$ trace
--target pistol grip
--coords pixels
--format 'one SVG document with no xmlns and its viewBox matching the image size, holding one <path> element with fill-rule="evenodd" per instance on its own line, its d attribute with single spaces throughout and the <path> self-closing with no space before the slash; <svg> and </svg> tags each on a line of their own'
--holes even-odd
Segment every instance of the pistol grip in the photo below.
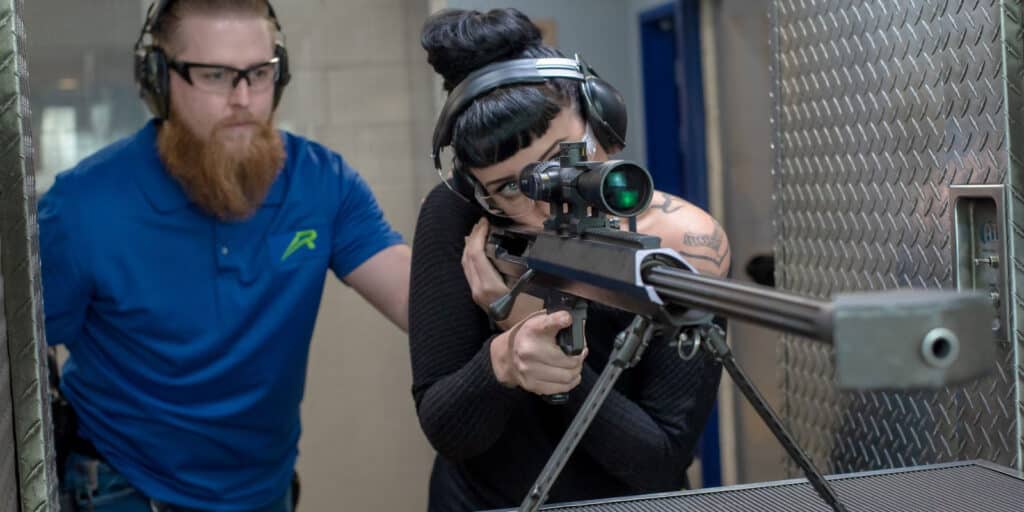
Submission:
<svg viewBox="0 0 1024 512">
<path fill-rule="evenodd" d="M 583 352 L 585 345 L 584 325 L 587 314 L 587 304 L 584 300 L 565 295 L 561 295 L 555 298 L 549 298 L 546 305 L 548 314 L 563 310 L 569 311 L 572 318 L 572 325 L 559 331 L 556 336 L 556 342 L 564 353 L 571 356 L 579 355 Z M 569 400 L 567 392 L 544 396 L 545 401 L 551 404 L 563 404 Z"/>
<path fill-rule="evenodd" d="M 560 330 L 557 334 L 556 339 L 559 346 L 566 355 L 578 355 L 583 353 L 585 336 L 583 330 L 586 313 L 584 307 L 582 317 L 574 310 L 570 311 L 573 322 L 571 326 Z"/>
</svg>

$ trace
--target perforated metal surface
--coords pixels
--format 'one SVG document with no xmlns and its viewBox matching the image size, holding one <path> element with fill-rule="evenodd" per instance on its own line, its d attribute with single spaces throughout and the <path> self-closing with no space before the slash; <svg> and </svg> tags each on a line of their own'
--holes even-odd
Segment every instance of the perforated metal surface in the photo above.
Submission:
<svg viewBox="0 0 1024 512">
<path fill-rule="evenodd" d="M 6 453 L 0 456 L 16 460 L 18 493 L 3 493 L 3 500 L 16 496 L 20 506 L 3 510 L 33 512 L 57 508 L 57 483 L 46 389 L 45 345 L 43 329 L 34 179 L 27 83 L 27 68 L 23 52 L 25 34 L 20 15 L 22 8 L 21 0 L 0 0 L 0 237 L 3 241 L 0 254 L 6 324 L 7 351 L 0 356 L 9 359 L 10 391 L 14 409 L 13 420 L 15 453 Z M 0 488 L 9 487 L 9 481 L 0 481 Z"/>
<path fill-rule="evenodd" d="M 1004 69 L 1020 70 L 1020 3 L 989 0 L 954 2 L 943 0 L 805 1 L 777 0 L 772 6 L 774 133 L 777 222 L 777 281 L 783 289 L 825 298 L 841 291 L 952 286 L 951 224 L 947 186 L 958 184 L 1000 184 L 1010 177 L 1011 144 L 1008 107 L 1019 108 L 1020 94 L 1016 85 L 1007 93 Z M 782 411 L 798 440 L 827 474 L 979 458 L 1020 467 L 1017 394 L 1019 365 L 1012 343 L 1001 340 L 996 372 L 989 378 L 965 387 L 929 392 L 836 392 L 830 349 L 810 341 L 786 337 L 781 352 L 784 400 Z M 1015 192 L 1012 202 L 1018 213 L 1023 195 Z M 1004 64 L 1004 19 L 1007 23 L 1006 59 Z M 1024 233 L 1018 222 L 1013 232 L 1016 240 Z M 1015 260 L 1014 279 L 1024 266 Z M 1015 306 L 1020 311 L 1022 297 L 1016 294 Z"/>
<path fill-rule="evenodd" d="M 938 467 L 924 467 L 906 470 L 843 476 L 831 479 L 843 503 L 850 512 L 976 512 L 1020 512 L 1024 503 L 1024 481 L 999 469 L 975 464 L 964 463 Z M 818 511 L 827 512 L 832 510 L 821 501 L 806 482 L 802 480 L 752 485 L 673 494 L 548 507 L 542 510 L 584 512 L 687 512 L 780 511 L 791 512 Z"/>
</svg>

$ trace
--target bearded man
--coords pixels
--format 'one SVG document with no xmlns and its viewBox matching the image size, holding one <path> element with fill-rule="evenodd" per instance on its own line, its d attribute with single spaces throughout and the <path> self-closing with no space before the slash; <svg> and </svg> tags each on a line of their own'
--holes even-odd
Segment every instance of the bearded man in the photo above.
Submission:
<svg viewBox="0 0 1024 512">
<path fill-rule="evenodd" d="M 136 80 L 154 118 L 133 135 L 104 148 L 63 173 L 39 203 L 40 242 L 47 340 L 65 345 L 70 353 L 59 388 L 77 416 L 76 436 L 63 465 L 62 489 L 76 509 L 100 511 L 289 511 L 309 345 L 328 268 L 403 330 L 407 324 L 409 249 L 385 219 L 366 183 L 339 155 L 314 142 L 273 128 L 274 110 L 288 81 L 287 55 L 273 10 L 265 0 L 164 0 L 152 7 L 136 46 Z"/>
</svg>

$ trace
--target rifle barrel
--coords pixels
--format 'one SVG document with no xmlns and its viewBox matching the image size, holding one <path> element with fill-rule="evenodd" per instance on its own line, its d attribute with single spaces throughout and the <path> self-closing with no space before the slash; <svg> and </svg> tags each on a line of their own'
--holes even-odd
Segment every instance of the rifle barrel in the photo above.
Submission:
<svg viewBox="0 0 1024 512">
<path fill-rule="evenodd" d="M 712 313 L 815 339 L 828 343 L 832 343 L 833 311 L 831 305 L 827 302 L 780 292 L 758 285 L 750 285 L 702 275 L 665 265 L 656 265 L 647 270 L 643 278 L 644 282 L 654 288 L 663 301 L 677 305 L 699 309 Z"/>
</svg>

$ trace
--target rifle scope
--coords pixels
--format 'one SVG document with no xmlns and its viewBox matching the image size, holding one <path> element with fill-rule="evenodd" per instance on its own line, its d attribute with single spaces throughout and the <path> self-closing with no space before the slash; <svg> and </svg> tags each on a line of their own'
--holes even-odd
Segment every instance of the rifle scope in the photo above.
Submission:
<svg viewBox="0 0 1024 512">
<path fill-rule="evenodd" d="M 583 161 L 585 146 L 582 142 L 562 143 L 559 161 L 538 162 L 526 166 L 520 174 L 519 182 L 521 192 L 528 197 L 558 205 L 568 202 L 574 206 L 589 207 L 608 214 L 620 217 L 634 217 L 644 211 L 651 201 L 654 189 L 652 178 L 644 168 L 632 162 L 621 160 L 611 160 L 603 162 Z"/>
</svg>

